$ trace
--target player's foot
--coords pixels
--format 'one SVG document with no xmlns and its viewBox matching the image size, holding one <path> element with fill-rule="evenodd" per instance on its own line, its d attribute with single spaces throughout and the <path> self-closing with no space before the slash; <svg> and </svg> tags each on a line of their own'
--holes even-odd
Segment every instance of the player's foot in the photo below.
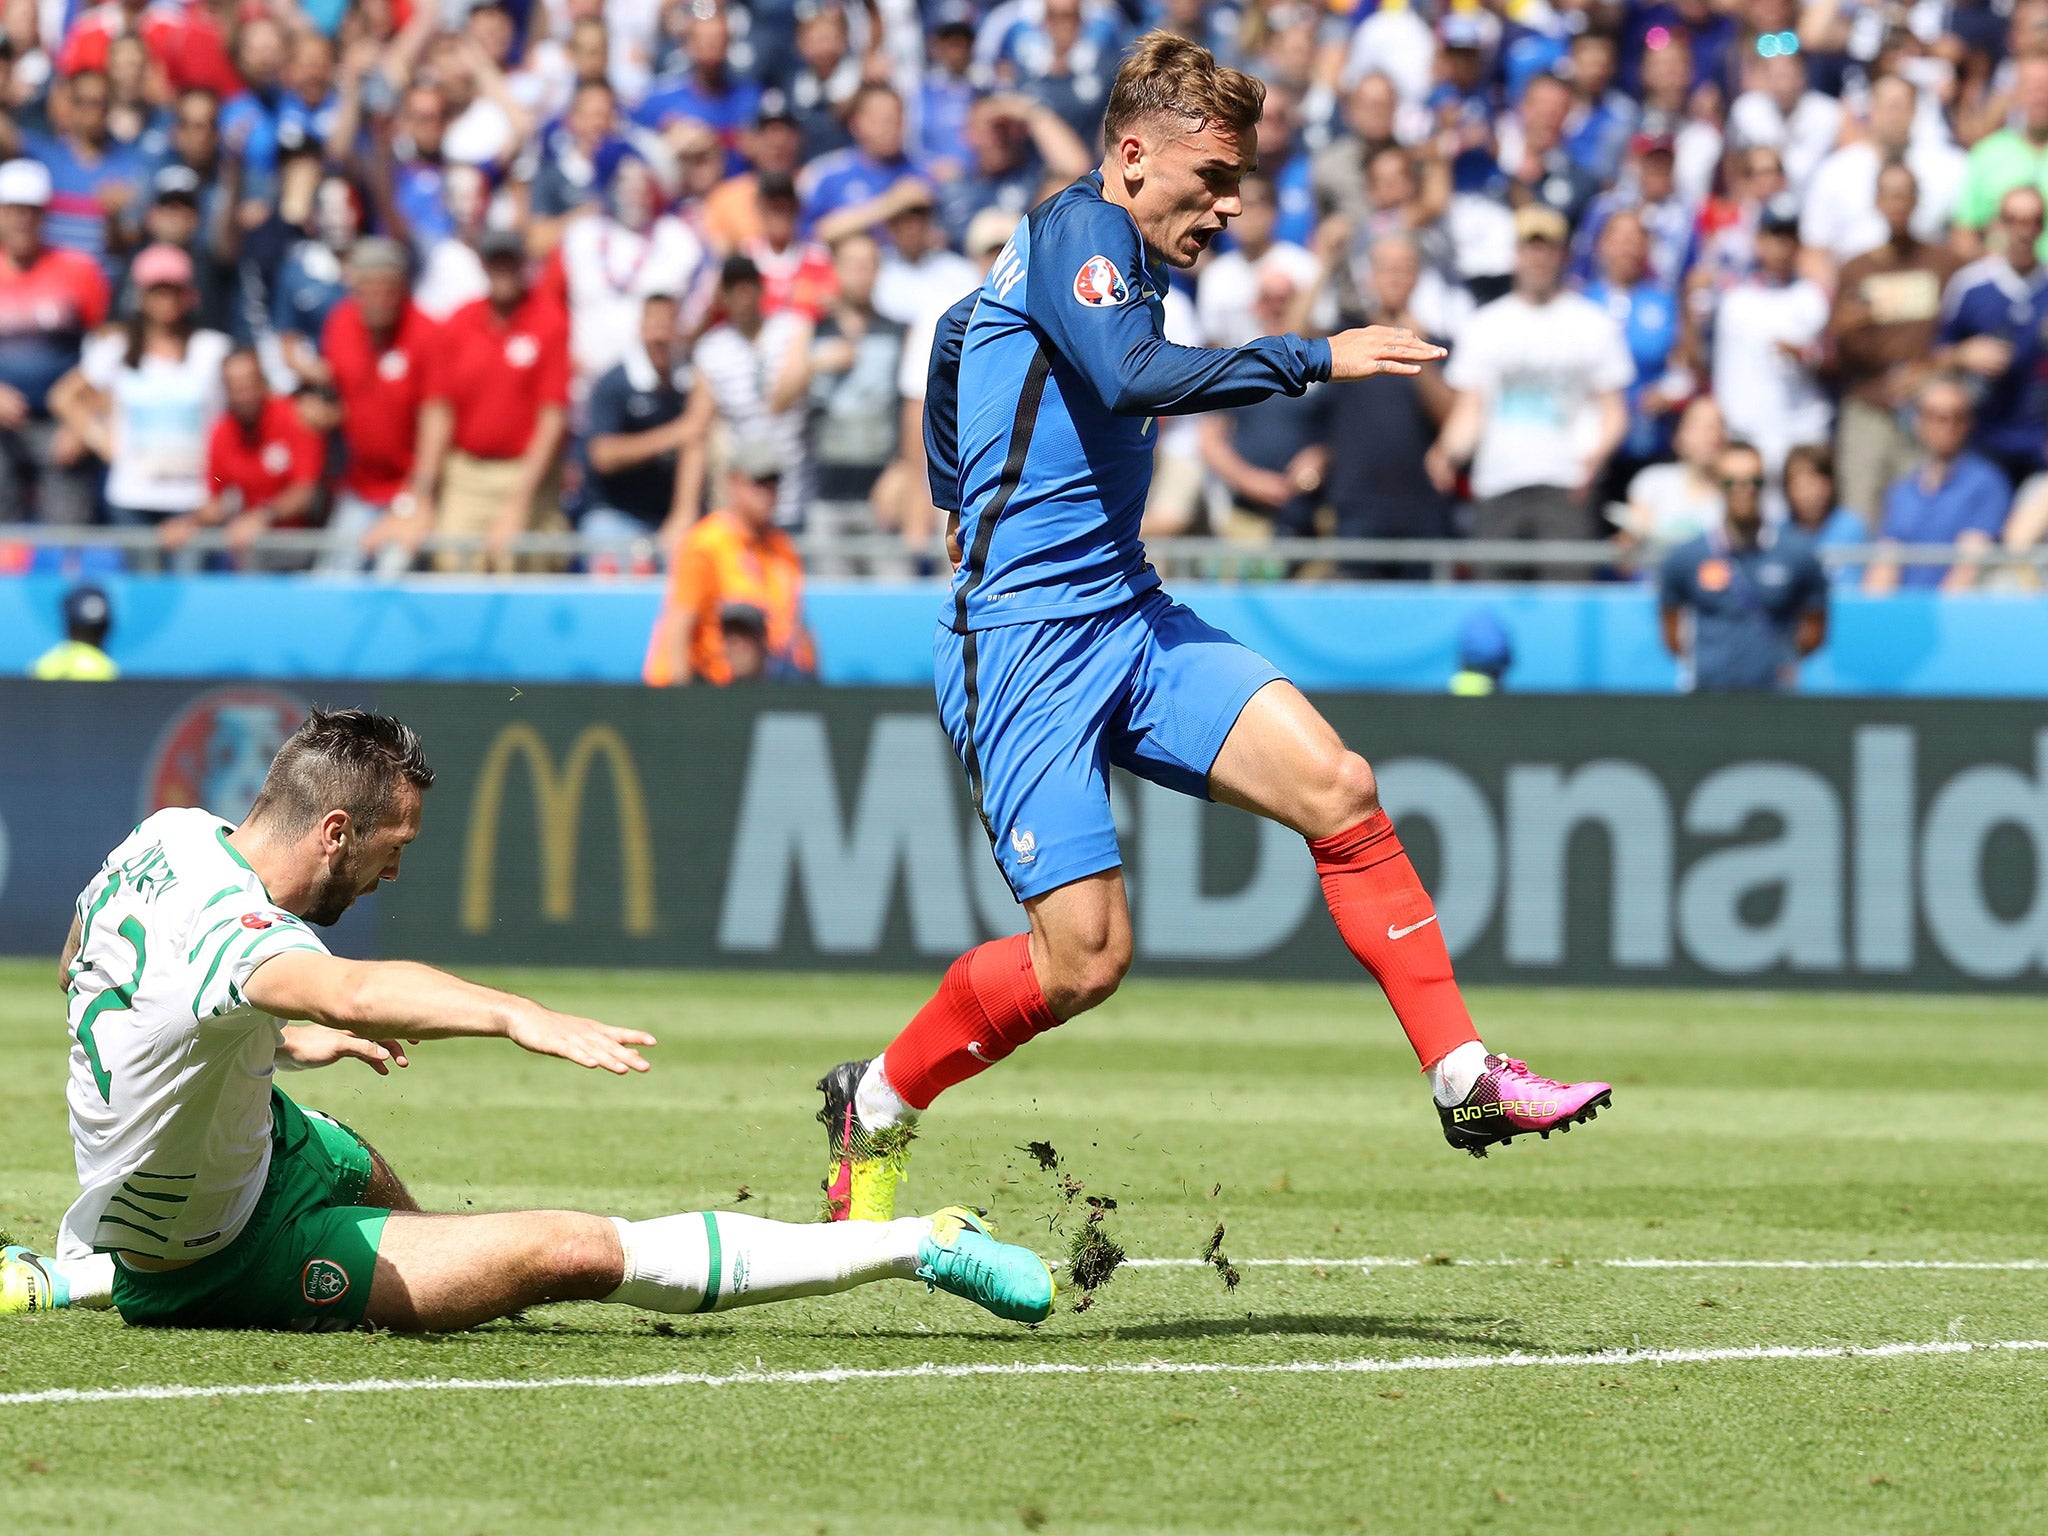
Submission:
<svg viewBox="0 0 2048 1536">
<path fill-rule="evenodd" d="M 0 1316 L 17 1315 L 63 1308 L 69 1306 L 68 1288 L 42 1257 L 24 1247 L 10 1246 L 0 1251 Z"/>
<path fill-rule="evenodd" d="M 872 1133 L 861 1127 L 855 1107 L 855 1095 L 869 1062 L 852 1060 L 834 1067 L 817 1085 L 825 1100 L 817 1118 L 827 1128 L 829 1165 L 823 1184 L 827 1220 L 894 1220 L 897 1187 L 906 1176 L 910 1142 L 914 1139 L 914 1129 L 905 1123 Z"/>
<path fill-rule="evenodd" d="M 1611 1102 L 1611 1086 L 1605 1082 L 1561 1083 L 1534 1074 L 1522 1060 L 1489 1054 L 1485 1059 L 1485 1070 L 1464 1099 L 1454 1106 L 1437 1105 L 1448 1144 L 1482 1158 L 1492 1145 L 1509 1143 L 1515 1136 L 1533 1132 L 1547 1139 L 1552 1131 L 1568 1131 L 1572 1125 L 1591 1119 Z"/>
<path fill-rule="evenodd" d="M 1051 1315 L 1057 1286 L 1046 1263 L 1030 1249 L 997 1241 L 984 1221 L 971 1210 L 956 1206 L 942 1209 L 932 1217 L 933 1231 L 919 1246 L 917 1276 L 933 1287 L 964 1298 L 1005 1319 L 1035 1325 Z"/>
</svg>

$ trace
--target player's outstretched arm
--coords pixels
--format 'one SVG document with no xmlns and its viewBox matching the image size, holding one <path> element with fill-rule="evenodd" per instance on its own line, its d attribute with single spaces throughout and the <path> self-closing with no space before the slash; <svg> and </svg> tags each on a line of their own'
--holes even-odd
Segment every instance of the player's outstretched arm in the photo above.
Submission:
<svg viewBox="0 0 2048 1536">
<path fill-rule="evenodd" d="M 620 1074 L 648 1071 L 648 1064 L 635 1047 L 655 1044 L 651 1035 L 553 1011 L 517 995 L 484 987 L 423 964 L 401 961 L 353 961 L 305 949 L 284 951 L 260 964 L 241 989 L 250 1004 L 278 1018 L 305 1020 L 370 1040 L 493 1037 L 508 1039 L 529 1051 Z"/>
</svg>

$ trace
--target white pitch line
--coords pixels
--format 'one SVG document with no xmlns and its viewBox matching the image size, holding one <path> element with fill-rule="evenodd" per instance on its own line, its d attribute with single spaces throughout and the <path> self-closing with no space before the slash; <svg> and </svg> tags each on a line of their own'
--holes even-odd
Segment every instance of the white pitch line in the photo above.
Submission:
<svg viewBox="0 0 2048 1536">
<path fill-rule="evenodd" d="M 1774 1260 L 1641 1258 L 1571 1259 L 1368 1256 L 1333 1258 L 1303 1257 L 1231 1259 L 1238 1268 L 1268 1267 L 1346 1269 L 1448 1267 L 1477 1268 L 1585 1268 L 1711 1270 L 1718 1269 L 1761 1270 L 2048 1271 L 2048 1260 L 2030 1259 L 2002 1261 L 1880 1260 Z M 1194 1258 L 1127 1258 L 1119 1268 L 1208 1268 L 1212 1261 Z"/>
<path fill-rule="evenodd" d="M 1138 1361 L 1091 1364 L 1072 1362 L 928 1363 L 896 1368 L 837 1368 L 721 1374 L 676 1372 L 619 1377 L 573 1376 L 531 1379 L 487 1378 L 377 1378 L 348 1381 L 205 1385 L 170 1385 L 99 1389 L 60 1388 L 0 1395 L 0 1407 L 393 1393 L 650 1389 L 692 1386 L 709 1388 L 833 1384 L 903 1380 L 1041 1376 L 1366 1375 L 1553 1367 L 1671 1365 L 1945 1356 L 1979 1353 L 2048 1351 L 2048 1340 L 1896 1342 L 1870 1346 L 1753 1346 L 1710 1349 L 1626 1350 L 1549 1354 L 1518 1351 L 1499 1354 L 1251 1363 Z"/>
</svg>

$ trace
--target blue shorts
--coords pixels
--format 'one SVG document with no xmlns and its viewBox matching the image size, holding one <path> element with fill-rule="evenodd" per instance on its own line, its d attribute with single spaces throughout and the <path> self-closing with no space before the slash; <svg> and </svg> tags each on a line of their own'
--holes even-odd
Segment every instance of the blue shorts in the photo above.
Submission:
<svg viewBox="0 0 2048 1536">
<path fill-rule="evenodd" d="M 1259 689 L 1284 676 L 1271 663 L 1157 590 L 1131 603 L 1096 614 L 1016 624 L 960 634 L 941 621 L 935 640 L 937 692 L 942 721 L 969 777 L 975 803 L 1012 893 L 1022 901 L 1122 863 L 1108 793 L 1111 764 L 1186 794 L 1206 799 L 1208 773 L 1244 706 Z"/>
</svg>

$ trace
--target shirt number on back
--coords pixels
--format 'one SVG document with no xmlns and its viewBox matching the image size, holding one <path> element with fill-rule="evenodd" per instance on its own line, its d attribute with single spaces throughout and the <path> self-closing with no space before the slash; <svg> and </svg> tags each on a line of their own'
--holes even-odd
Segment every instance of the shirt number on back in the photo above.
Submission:
<svg viewBox="0 0 2048 1536">
<path fill-rule="evenodd" d="M 101 1014 L 108 1011 L 130 1009 L 146 965 L 146 936 L 140 920 L 132 916 L 122 919 L 116 932 L 134 947 L 136 959 L 134 974 L 130 982 L 103 990 L 85 1010 L 77 1029 L 77 1038 L 88 1059 L 96 1085 L 106 1101 L 111 1102 L 111 1077 L 103 1065 L 97 1048 L 94 1031 Z"/>
</svg>

